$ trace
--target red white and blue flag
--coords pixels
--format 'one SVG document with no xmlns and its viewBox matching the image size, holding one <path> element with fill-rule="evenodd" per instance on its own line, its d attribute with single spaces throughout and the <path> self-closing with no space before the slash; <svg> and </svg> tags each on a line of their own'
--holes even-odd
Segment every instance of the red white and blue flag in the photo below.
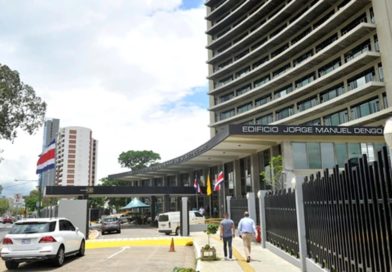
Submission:
<svg viewBox="0 0 392 272">
<path fill-rule="evenodd" d="M 217 179 L 214 185 L 214 191 L 220 191 L 221 187 L 222 182 L 223 184 L 224 179 L 224 175 L 223 171 L 220 171 L 218 175 Z"/>
<path fill-rule="evenodd" d="M 40 174 L 50 169 L 53 169 L 55 166 L 55 140 L 53 140 L 43 151 L 39 157 L 37 164 L 37 167 L 36 174 Z"/>
<path fill-rule="evenodd" d="M 201 194 L 202 193 L 201 190 L 200 185 L 197 178 L 197 176 L 196 174 L 194 181 L 194 185 L 193 185 L 196 191 L 196 192 Z"/>
</svg>

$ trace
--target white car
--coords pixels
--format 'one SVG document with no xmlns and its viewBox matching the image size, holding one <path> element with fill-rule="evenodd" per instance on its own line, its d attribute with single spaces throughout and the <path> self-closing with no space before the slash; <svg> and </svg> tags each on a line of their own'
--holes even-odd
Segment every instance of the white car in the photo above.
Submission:
<svg viewBox="0 0 392 272">
<path fill-rule="evenodd" d="M 85 235 L 66 218 L 38 218 L 36 219 L 29 219 L 17 221 L 12 227 L 8 234 L 4 238 L 2 242 L 1 257 L 5 262 L 7 269 L 16 269 L 20 262 L 51 259 L 55 266 L 63 266 L 65 256 L 76 255 L 83 256 L 85 252 Z"/>
</svg>

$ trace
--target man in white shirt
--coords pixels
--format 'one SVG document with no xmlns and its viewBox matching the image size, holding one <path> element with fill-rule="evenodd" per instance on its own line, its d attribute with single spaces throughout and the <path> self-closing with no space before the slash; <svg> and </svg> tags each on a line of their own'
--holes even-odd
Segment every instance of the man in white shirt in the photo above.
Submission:
<svg viewBox="0 0 392 272">
<path fill-rule="evenodd" d="M 255 223 L 253 219 L 249 218 L 249 214 L 246 210 L 246 212 L 244 212 L 244 216 L 240 221 L 238 225 L 238 230 L 240 238 L 242 238 L 243 242 L 246 259 L 247 262 L 250 262 L 251 244 L 253 236 L 255 235 L 257 240 L 257 235 Z"/>
</svg>

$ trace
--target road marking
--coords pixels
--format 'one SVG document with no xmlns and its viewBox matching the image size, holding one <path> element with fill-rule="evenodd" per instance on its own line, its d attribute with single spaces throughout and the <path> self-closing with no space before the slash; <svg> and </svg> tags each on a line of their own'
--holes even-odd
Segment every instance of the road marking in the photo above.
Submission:
<svg viewBox="0 0 392 272">
<path fill-rule="evenodd" d="M 171 243 L 171 239 L 165 238 L 167 239 L 158 239 L 144 238 L 142 239 L 108 239 L 88 240 L 86 243 L 86 249 L 103 248 L 119 247 L 130 246 L 165 246 L 169 247 Z M 178 237 L 174 238 L 174 242 L 175 246 L 185 246 L 190 244 L 194 239 L 187 237 L 188 238 Z"/>
<path fill-rule="evenodd" d="M 109 256 L 107 259 L 110 259 L 115 256 L 121 253 L 130 247 L 127 246 L 125 247 L 124 247 L 120 250 Z"/>
</svg>

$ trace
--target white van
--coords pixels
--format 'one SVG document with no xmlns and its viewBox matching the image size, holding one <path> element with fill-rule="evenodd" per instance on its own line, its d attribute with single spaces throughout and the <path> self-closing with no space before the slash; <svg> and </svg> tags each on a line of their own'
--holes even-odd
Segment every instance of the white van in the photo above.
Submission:
<svg viewBox="0 0 392 272">
<path fill-rule="evenodd" d="M 159 214 L 158 221 L 158 231 L 167 235 L 174 233 L 178 235 L 180 231 L 180 211 L 176 211 L 172 212 L 168 212 Z M 197 224 L 205 224 L 205 217 L 202 215 L 197 211 L 189 211 L 189 223 L 190 225 Z"/>
</svg>

